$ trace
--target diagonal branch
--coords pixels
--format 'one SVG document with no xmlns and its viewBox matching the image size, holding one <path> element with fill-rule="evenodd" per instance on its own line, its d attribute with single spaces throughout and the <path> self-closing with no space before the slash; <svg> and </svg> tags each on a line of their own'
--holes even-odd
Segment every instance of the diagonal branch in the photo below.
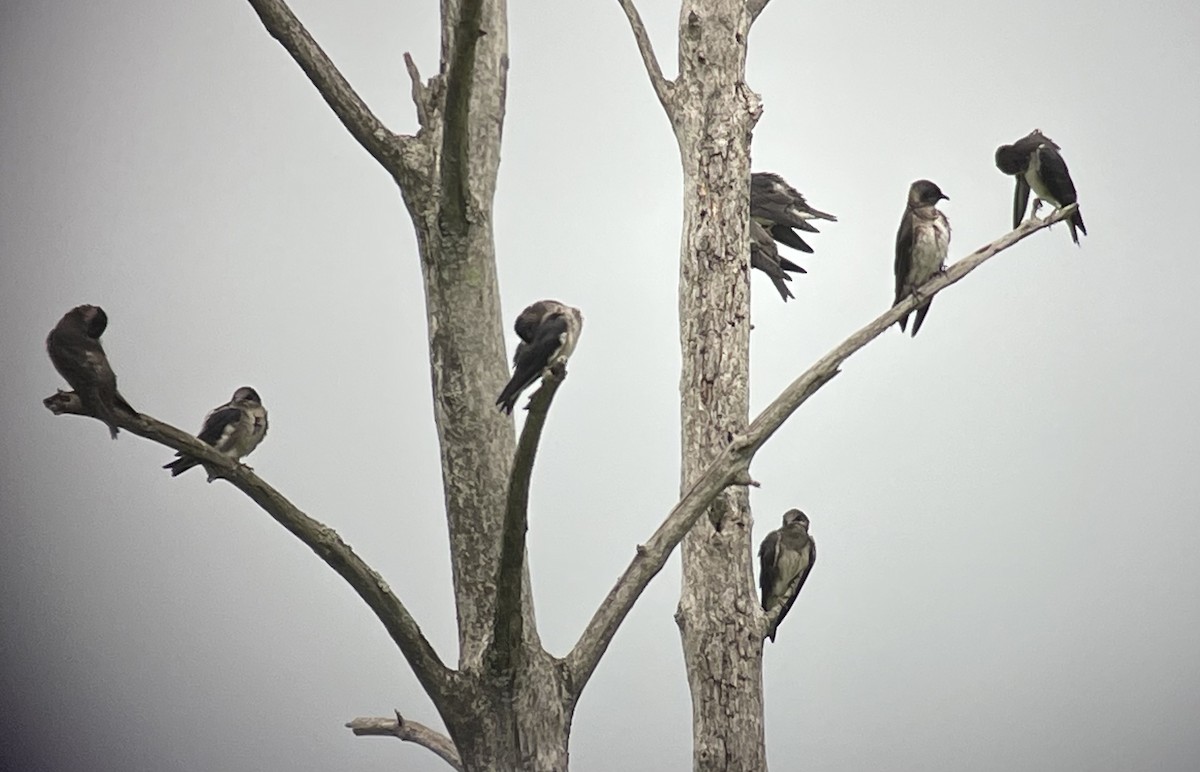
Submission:
<svg viewBox="0 0 1200 772">
<path fill-rule="evenodd" d="M 305 514 L 246 466 L 223 455 L 207 444 L 181 430 L 143 414 L 134 417 L 119 412 L 117 423 L 122 429 L 201 460 L 212 478 L 226 479 L 290 532 L 302 541 L 328 565 L 345 579 L 374 612 L 398 646 L 418 678 L 437 706 L 442 706 L 449 692 L 451 671 L 447 669 L 406 608 L 383 579 L 354 552 L 333 529 Z M 68 414 L 88 415 L 75 392 L 60 392 L 42 401 L 55 415 Z"/>
<path fill-rule="evenodd" d="M 415 721 L 404 719 L 397 709 L 394 719 L 381 717 L 370 718 L 364 717 L 356 718 L 344 725 L 357 736 L 393 736 L 403 741 L 415 743 L 431 751 L 448 763 L 456 772 L 461 772 L 465 769 L 454 743 L 447 737 L 434 729 Z"/>
<path fill-rule="evenodd" d="M 595 613 L 578 641 L 565 659 L 575 696 L 582 691 L 619 626 L 649 582 L 664 566 L 671 552 L 720 492 L 728 486 L 747 483 L 749 465 L 755 454 L 798 408 L 838 373 L 842 362 L 923 302 L 961 279 L 995 255 L 1030 235 L 1070 216 L 1076 210 L 1074 205 L 1057 211 L 1043 220 L 1031 218 L 1013 231 L 974 252 L 922 286 L 916 295 L 907 298 L 852 335 L 801 375 L 755 418 L 744 435 L 736 437 L 709 465 L 671 511 L 645 545 L 639 545 L 635 556 Z"/>
<path fill-rule="evenodd" d="M 836 348 L 824 356 L 794 381 L 752 421 L 745 435 L 734 440 L 735 449 L 752 457 L 757 451 L 809 397 L 838 372 L 838 367 L 850 356 L 893 325 L 903 316 L 944 289 L 957 282 L 991 258 L 1027 237 L 1068 217 L 1076 211 L 1078 205 L 1070 205 L 1043 219 L 1032 217 L 1008 234 L 978 249 L 933 278 L 910 296 L 852 335 Z"/>
<path fill-rule="evenodd" d="M 353 89 L 319 45 L 308 32 L 283 0 L 248 0 L 266 29 L 287 51 L 304 72 L 349 132 L 380 164 L 395 177 L 403 170 L 402 154 L 405 144 L 411 141 L 411 137 L 397 135 L 388 130 Z"/>
<path fill-rule="evenodd" d="M 674 103 L 673 96 L 674 83 L 664 77 L 643 22 L 632 0 L 617 0 L 628 19 L 642 59 L 653 88 L 669 118 L 673 118 Z"/>
<path fill-rule="evenodd" d="M 509 484 L 496 583 L 497 591 L 492 643 L 492 666 L 499 673 L 511 673 L 522 644 L 524 616 L 521 610 L 523 570 L 525 565 L 526 534 L 528 529 L 528 504 L 531 474 L 544 425 L 554 396 L 566 375 L 565 367 L 559 363 L 543 378 L 541 387 L 531 398 L 528 405 L 528 413 L 516 451 Z"/>
</svg>

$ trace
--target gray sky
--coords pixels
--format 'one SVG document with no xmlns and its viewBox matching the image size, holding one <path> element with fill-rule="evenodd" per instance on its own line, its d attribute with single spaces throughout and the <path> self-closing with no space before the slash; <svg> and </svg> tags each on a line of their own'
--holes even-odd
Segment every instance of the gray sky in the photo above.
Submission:
<svg viewBox="0 0 1200 772">
<path fill-rule="evenodd" d="M 1039 126 L 1065 148 L 1090 233 L 1076 249 L 1061 225 L 1018 246 L 940 297 L 915 341 L 892 331 L 859 355 L 769 443 L 754 464 L 756 540 L 792 505 L 809 512 L 822 557 L 766 659 L 768 751 L 776 770 L 1193 770 L 1200 761 L 1200 575 L 1199 375 L 1196 364 L 1200 264 L 1182 239 L 1192 181 L 1200 174 L 1200 5 L 1097 2 L 1068 16 L 1035 2 L 861 4 L 775 0 L 752 32 L 748 80 L 766 103 L 753 148 L 755 169 L 778 171 L 841 222 L 824 227 L 785 307 L 763 275 L 753 275 L 753 409 L 892 300 L 892 244 L 909 182 L 928 176 L 948 194 L 954 260 L 1008 230 L 1012 183 L 992 166 L 993 149 Z M 415 239 L 394 185 L 348 135 L 245 3 L 57 3 L 11 0 L 0 9 L 0 418 L 10 440 L 1 450 L 0 691 L 0 766 L 25 770 L 443 770 L 440 760 L 411 744 L 349 735 L 344 720 L 393 710 L 435 725 L 439 720 L 381 626 L 333 572 L 229 486 L 160 471 L 170 452 L 129 435 L 112 444 L 98 422 L 49 416 L 39 401 L 62 383 L 44 355 L 44 336 L 67 308 L 88 301 L 109 311 L 105 344 L 127 397 L 137 408 L 189 430 L 242 384 L 255 385 L 271 413 L 271 433 L 249 462 L 305 511 L 337 529 L 400 593 L 444 658 L 455 660 L 454 622 Z M 677 150 L 616 3 L 512 3 L 509 102 L 495 224 L 506 317 L 544 296 L 582 307 L 587 326 L 548 426 L 534 481 L 529 555 L 543 639 L 552 652 L 565 653 L 626 562 L 676 500 L 678 475 L 676 294 L 681 181 Z M 679 568 L 673 560 L 628 618 L 579 705 L 571 747 L 573 770 L 690 768 L 690 709 L 673 615 Z M 416 128 L 401 54 L 411 50 L 427 77 L 437 66 L 436 2 L 304 2 L 293 8 L 375 110 L 397 132 Z M 676 2 L 641 2 L 666 71 L 674 74 Z"/>
</svg>

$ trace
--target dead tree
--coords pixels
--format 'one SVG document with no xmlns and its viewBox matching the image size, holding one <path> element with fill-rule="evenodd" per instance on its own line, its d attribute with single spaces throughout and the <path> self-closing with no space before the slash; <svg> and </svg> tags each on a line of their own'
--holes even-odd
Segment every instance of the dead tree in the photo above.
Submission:
<svg viewBox="0 0 1200 772">
<path fill-rule="evenodd" d="M 685 432 L 682 497 L 655 532 L 641 545 L 568 654 L 557 658 L 542 647 L 535 624 L 525 550 L 530 475 L 551 402 L 567 373 L 553 370 L 533 396 L 519 443 L 510 420 L 495 409 L 494 398 L 507 373 L 491 221 L 505 104 L 507 33 L 504 0 L 442 0 L 441 60 L 437 75 L 423 81 L 412 58 L 405 56 L 420 127 L 414 135 L 397 134 L 382 125 L 282 0 L 249 0 L 267 30 L 293 58 L 350 133 L 398 184 L 416 231 L 425 288 L 430 359 L 458 623 L 458 665 L 446 665 L 392 588 L 331 529 L 306 514 L 248 468 L 223 456 L 194 437 L 147 415 L 119 415 L 120 428 L 201 459 L 213 476 L 236 486 L 347 581 L 384 625 L 436 708 L 450 735 L 396 716 L 354 719 L 346 725 L 359 735 L 388 735 L 426 747 L 459 770 L 559 772 L 568 768 L 568 742 L 575 705 L 616 631 L 646 586 L 689 531 L 680 614 L 696 719 L 697 769 L 764 769 L 760 654 L 768 621 L 758 609 L 749 562 L 748 468 L 755 453 L 803 402 L 838 372 L 839 364 L 920 302 L 911 297 L 885 312 L 800 376 L 751 423 L 747 415 L 748 299 L 747 199 L 750 133 L 758 113 L 758 99 L 743 83 L 746 35 L 764 0 L 684 0 L 680 23 L 680 77 L 664 79 L 634 8 L 623 0 L 653 85 L 677 132 L 685 173 L 685 236 L 681 251 L 681 342 L 686 352 L 681 406 Z M 920 289 L 926 299 L 1016 241 L 1071 214 L 1070 207 L 1043 220 L 1034 219 L 955 265 Z M 55 413 L 88 414 L 76 394 L 61 391 L 44 402 Z"/>
</svg>

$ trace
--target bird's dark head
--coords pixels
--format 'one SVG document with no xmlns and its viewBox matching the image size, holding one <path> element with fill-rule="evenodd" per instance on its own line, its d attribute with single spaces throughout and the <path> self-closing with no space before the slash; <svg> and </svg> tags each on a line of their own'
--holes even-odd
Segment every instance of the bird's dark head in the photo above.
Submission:
<svg viewBox="0 0 1200 772">
<path fill-rule="evenodd" d="M 1024 172 L 1029 157 L 1022 153 L 1013 145 L 1002 145 L 995 151 L 995 162 L 998 169 L 1008 175 L 1016 175 Z"/>
<path fill-rule="evenodd" d="M 261 399 L 256 390 L 251 387 L 245 386 L 239 388 L 234 392 L 233 401 L 244 401 L 261 405 Z"/>
<path fill-rule="evenodd" d="M 107 326 L 107 316 L 101 307 L 92 305 L 80 305 L 68 312 L 68 317 L 73 317 L 86 334 L 93 339 L 98 339 L 103 333 Z"/>
<path fill-rule="evenodd" d="M 799 509 L 791 509 L 784 514 L 783 519 L 783 526 L 799 525 L 807 530 L 810 524 L 807 515 Z"/>
<path fill-rule="evenodd" d="M 949 197 L 945 195 L 937 185 L 931 181 L 922 179 L 911 183 L 909 194 L 909 203 L 913 206 L 934 205 L 941 199 L 949 200 Z"/>
</svg>

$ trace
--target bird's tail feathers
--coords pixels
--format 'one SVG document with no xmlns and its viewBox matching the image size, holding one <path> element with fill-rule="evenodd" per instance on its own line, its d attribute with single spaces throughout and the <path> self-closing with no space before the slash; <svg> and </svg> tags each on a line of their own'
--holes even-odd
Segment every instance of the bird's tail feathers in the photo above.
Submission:
<svg viewBox="0 0 1200 772">
<path fill-rule="evenodd" d="M 170 470 L 173 478 L 200 464 L 197 459 L 186 456 L 182 456 L 164 466 L 161 468 Z"/>
</svg>

